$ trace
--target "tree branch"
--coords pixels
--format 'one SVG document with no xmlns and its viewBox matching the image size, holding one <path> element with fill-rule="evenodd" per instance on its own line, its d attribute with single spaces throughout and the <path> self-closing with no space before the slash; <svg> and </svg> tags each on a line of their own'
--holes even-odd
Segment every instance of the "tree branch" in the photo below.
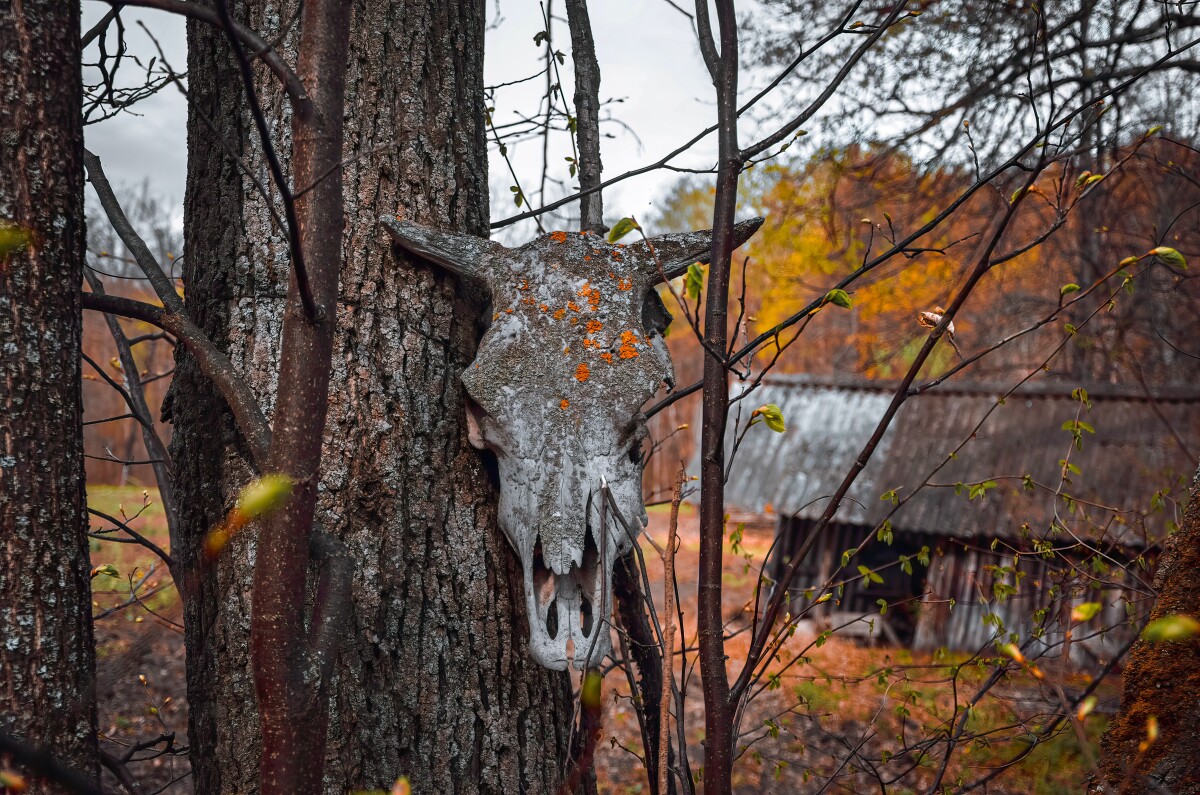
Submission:
<svg viewBox="0 0 1200 795">
<path fill-rule="evenodd" d="M 310 101 L 303 84 L 277 51 L 254 31 L 234 21 L 230 28 L 239 41 L 250 47 L 255 58 L 261 58 L 281 82 L 295 110 L 310 106 Z M 156 9 L 192 18 L 216 27 L 228 30 L 212 7 L 189 0 L 105 0 L 115 7 L 130 6 Z"/>
<path fill-rule="evenodd" d="M 186 314 L 173 312 L 157 306 L 117 296 L 82 293 L 82 308 L 141 320 L 171 333 L 195 358 L 202 373 L 212 381 L 228 404 L 240 431 L 246 439 L 256 470 L 265 471 L 272 431 L 248 385 L 238 374 L 229 358 L 213 344 L 199 327 L 194 324 Z"/>
</svg>

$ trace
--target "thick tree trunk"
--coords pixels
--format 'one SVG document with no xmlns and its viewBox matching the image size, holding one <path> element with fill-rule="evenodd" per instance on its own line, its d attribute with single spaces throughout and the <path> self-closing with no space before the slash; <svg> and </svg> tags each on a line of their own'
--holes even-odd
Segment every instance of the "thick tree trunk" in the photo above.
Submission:
<svg viewBox="0 0 1200 795">
<path fill-rule="evenodd" d="M 350 68 L 346 84 L 344 261 L 317 521 L 347 544 L 356 563 L 352 612 L 332 689 L 326 791 L 390 787 L 397 775 L 409 775 L 417 792 L 554 792 L 564 770 L 571 713 L 569 680 L 537 666 L 526 653 L 519 566 L 495 524 L 494 494 L 477 454 L 468 446 L 459 375 L 474 354 L 478 308 L 461 296 L 452 280 L 431 268 L 395 257 L 376 219 L 383 212 L 485 236 L 488 219 L 482 96 L 484 4 L 363 0 L 353 3 Z M 266 172 L 223 35 L 193 23 L 189 28 L 189 72 L 194 109 L 189 119 L 189 171 L 186 204 L 186 296 L 192 315 L 249 377 L 269 413 L 273 403 L 288 252 L 257 191 L 214 139 L 210 122 L 265 184 Z M 216 570 L 196 579 L 186 608 L 192 740 L 197 792 L 257 792 L 257 730 L 248 646 L 252 532 L 227 547 Z M 223 405 L 187 357 L 181 357 L 170 404 L 186 550 L 180 552 L 182 566 L 195 568 L 201 535 L 224 515 L 237 489 L 251 476 L 244 450 Z M 292 2 L 270 8 L 257 0 L 234 7 L 235 16 L 273 40 L 295 11 Z M 286 105 L 265 69 L 258 67 L 261 93 L 281 151 L 288 150 Z"/>
<path fill-rule="evenodd" d="M 1129 663 L 1124 672 L 1124 689 L 1120 711 L 1102 740 L 1100 769 L 1092 792 L 1137 795 L 1144 793 L 1170 792 L 1174 795 L 1197 795 L 1200 791 L 1200 634 L 1183 640 L 1151 642 L 1138 639 L 1132 650 Z M 1198 471 L 1181 528 L 1168 539 L 1153 583 L 1159 596 L 1151 613 L 1151 621 L 1170 615 L 1186 615 L 1200 620 L 1200 476 Z M 1159 739 L 1143 751 L 1139 748 L 1147 738 L 1147 719 L 1156 716 L 1160 729 Z"/>
<path fill-rule="evenodd" d="M 9 246 L 0 241 L 0 495 L 0 711 L 0 731 L 51 752 L 62 762 L 94 780 L 97 774 L 94 662 L 81 421 L 80 351 L 82 330 L 80 298 L 84 244 L 79 4 L 55 0 L 26 0 L 0 7 L 0 187 L 0 232 L 11 244 L 16 227 L 29 234 L 30 242 L 6 254 Z M 31 781 L 30 792 L 58 792 L 47 784 Z"/>
</svg>

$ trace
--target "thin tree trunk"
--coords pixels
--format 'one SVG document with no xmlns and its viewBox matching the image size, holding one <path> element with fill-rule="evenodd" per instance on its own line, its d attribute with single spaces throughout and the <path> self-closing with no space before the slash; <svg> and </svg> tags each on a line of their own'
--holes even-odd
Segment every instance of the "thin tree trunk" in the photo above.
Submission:
<svg viewBox="0 0 1200 795">
<path fill-rule="evenodd" d="M 575 74 L 575 87 L 574 98 L 577 127 L 579 184 L 581 190 L 589 190 L 600 185 L 602 178 L 602 164 L 600 148 L 599 113 L 599 88 L 601 74 L 595 51 L 594 39 L 586 0 L 567 0 L 566 5 L 572 45 L 572 57 Z M 603 219 L 603 199 L 600 191 L 582 197 L 580 201 L 580 230 L 601 233 L 608 231 Z"/>
<path fill-rule="evenodd" d="M 279 387 L 274 414 L 269 467 L 274 472 L 286 474 L 295 486 L 285 507 L 261 523 L 254 569 L 251 651 L 261 727 L 260 784 L 263 792 L 273 795 L 320 795 L 327 734 L 329 658 L 335 656 L 339 640 L 320 631 L 318 616 L 341 621 L 345 596 L 337 600 L 327 588 L 318 589 L 307 631 L 303 609 L 309 587 L 310 543 L 313 536 L 329 390 L 344 219 L 342 171 L 336 167 L 342 158 L 345 80 L 350 11 L 338 0 L 308 0 L 301 16 L 301 37 L 297 70 L 312 101 L 293 111 L 293 163 L 297 188 L 308 188 L 296 203 L 299 251 L 292 249 L 287 303 L 283 319 Z M 311 299 L 312 316 L 306 316 L 304 295 Z M 299 271 L 298 253 L 303 251 L 304 271 Z"/>
<path fill-rule="evenodd" d="M 0 16 L 0 155 L 0 267 L 0 497 L 0 705 L 0 732 L 45 751 L 94 782 L 97 776 L 96 716 L 84 466 L 82 454 L 80 357 L 82 330 L 80 300 L 84 247 L 79 4 L 55 0 L 26 0 L 5 6 Z M 29 793 L 62 791 L 31 778 Z M 27 246 L 13 238 L 28 233 Z"/>
<path fill-rule="evenodd" d="M 1132 648 L 1130 660 L 1123 674 L 1124 690 L 1119 714 L 1110 725 L 1102 741 L 1100 768 L 1092 792 L 1128 795 L 1163 792 L 1184 795 L 1200 794 L 1200 685 L 1200 634 L 1182 640 L 1150 642 L 1140 638 Z M 1198 471 L 1181 528 L 1167 540 L 1153 584 L 1159 596 L 1151 613 L 1151 621 L 1171 615 L 1184 615 L 1200 620 L 1200 497 L 1200 475 Z M 1155 716 L 1161 733 L 1156 742 L 1141 751 L 1140 747 L 1147 739 L 1147 720 Z"/>
<path fill-rule="evenodd" d="M 722 562 L 725 508 L 724 504 L 725 436 L 728 408 L 727 369 L 723 354 L 728 348 L 727 316 L 737 187 L 742 164 L 737 135 L 737 100 L 738 66 L 737 29 L 732 0 L 718 0 L 716 5 L 719 27 L 720 52 L 715 52 L 708 21 L 707 0 L 698 0 L 697 8 L 701 39 L 717 95 L 719 156 L 713 219 L 713 232 L 704 321 L 705 356 L 704 361 L 701 448 L 700 561 L 697 614 L 699 651 L 705 709 L 704 791 L 713 795 L 731 792 L 733 710 L 727 673 L 722 614 Z"/>
<path fill-rule="evenodd" d="M 409 775 L 416 792 L 555 792 L 564 770 L 572 710 L 569 678 L 538 667 L 528 656 L 519 565 L 495 524 L 495 495 L 478 456 L 467 444 L 460 374 L 475 352 L 478 308 L 441 272 L 394 256 L 376 218 L 394 212 L 414 221 L 486 235 L 488 222 L 482 87 L 484 4 L 358 0 L 353 4 L 343 166 L 346 218 L 330 399 L 316 514 L 322 528 L 345 541 L 355 561 L 353 605 L 331 692 L 325 791 L 390 787 L 399 774 Z M 222 33 L 189 24 L 189 77 L 196 112 L 190 117 L 185 276 L 189 312 L 246 374 L 269 413 L 273 411 L 287 260 L 286 243 L 254 189 L 214 140 L 199 112 L 207 115 L 254 170 L 266 173 Z M 254 538 L 246 534 L 228 546 L 217 568 L 199 581 L 186 607 L 192 740 L 197 792 L 257 792 L 258 732 L 248 654 L 249 588 Z M 202 533 L 221 519 L 238 487 L 251 477 L 245 452 L 223 405 L 187 356 L 181 356 L 172 390 L 173 450 L 186 541 L 181 560 L 195 564 Z M 234 16 L 273 41 L 296 8 L 257 1 L 231 6 Z M 259 88 L 281 151 L 288 151 L 288 109 L 267 70 L 256 66 Z M 284 37 L 284 51 L 293 51 L 294 32 Z"/>
</svg>

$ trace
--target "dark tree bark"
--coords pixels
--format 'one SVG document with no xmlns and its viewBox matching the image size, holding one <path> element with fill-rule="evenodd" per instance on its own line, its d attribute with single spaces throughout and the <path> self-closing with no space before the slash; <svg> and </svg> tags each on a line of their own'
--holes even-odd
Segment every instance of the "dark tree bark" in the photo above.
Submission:
<svg viewBox="0 0 1200 795">
<path fill-rule="evenodd" d="M 1132 648 L 1130 660 L 1123 674 L 1124 688 L 1120 711 L 1103 738 L 1100 768 L 1092 792 L 1137 795 L 1167 791 L 1179 795 L 1195 795 L 1200 792 L 1200 670 L 1200 634 L 1182 640 L 1150 642 L 1140 638 Z M 1154 620 L 1170 615 L 1186 615 L 1200 620 L 1200 483 L 1200 472 L 1196 475 L 1181 528 L 1167 540 L 1154 581 L 1158 597 L 1149 619 Z M 1147 736 L 1147 719 L 1156 716 L 1161 731 L 1158 740 L 1143 751 L 1138 749 Z"/>
<path fill-rule="evenodd" d="M 577 117 L 578 163 L 579 184 L 581 190 L 597 189 L 602 179 L 602 164 L 600 148 L 599 115 L 599 89 L 601 74 L 595 51 L 594 39 L 586 0 L 567 0 L 566 4 L 572 45 L 572 56 L 575 72 L 575 86 L 574 99 Z M 581 230 L 592 231 L 602 234 L 608 229 L 603 220 L 602 192 L 597 191 L 580 198 Z"/>
<path fill-rule="evenodd" d="M 94 663 L 81 422 L 81 312 L 79 295 L 84 250 L 80 40 L 79 4 L 54 0 L 27 0 L 0 8 L 0 188 L 0 231 L 10 242 L 0 244 L 0 484 L 0 705 L 0 731 L 51 753 L 59 761 L 95 781 L 97 764 Z M 31 780 L 30 792 L 58 792 L 48 784 Z M 29 234 L 29 245 L 12 245 L 15 229 Z"/>
<path fill-rule="evenodd" d="M 316 515 L 321 526 L 345 542 L 355 561 L 352 610 L 332 687 L 324 789 L 389 788 L 397 775 L 409 775 L 417 792 L 553 792 L 564 772 L 572 707 L 568 677 L 538 667 L 528 656 L 519 566 L 495 524 L 495 495 L 479 458 L 467 443 L 460 373 L 474 355 L 479 310 L 444 273 L 394 255 L 376 218 L 393 212 L 415 221 L 486 236 L 488 223 L 482 92 L 484 4 L 359 0 L 353 4 L 344 151 L 346 223 L 330 400 Z M 275 228 L 257 191 L 214 139 L 211 122 L 266 184 L 261 152 L 222 32 L 189 23 L 189 70 L 193 107 L 190 115 L 185 277 L 188 311 L 251 381 L 268 414 L 273 411 L 287 265 L 286 236 Z M 194 581 L 186 608 L 192 741 L 197 792 L 257 792 L 257 723 L 248 642 L 253 533 L 246 533 L 228 546 L 216 568 Z M 189 357 L 182 355 L 168 408 L 175 425 L 173 448 L 185 541 L 180 565 L 196 568 L 203 533 L 221 519 L 237 491 L 251 476 L 245 442 L 237 436 L 227 410 Z M 255 1 L 230 5 L 235 17 L 273 41 L 296 8 Z M 257 83 L 281 152 L 289 149 L 287 104 L 267 70 L 256 65 Z M 287 30 L 282 49 L 293 52 L 295 31 Z"/>
</svg>

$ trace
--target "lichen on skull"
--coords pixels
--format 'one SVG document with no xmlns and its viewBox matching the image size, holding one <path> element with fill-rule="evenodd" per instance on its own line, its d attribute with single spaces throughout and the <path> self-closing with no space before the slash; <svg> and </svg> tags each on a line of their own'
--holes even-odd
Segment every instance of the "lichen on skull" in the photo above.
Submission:
<svg viewBox="0 0 1200 795">
<path fill-rule="evenodd" d="M 673 371 L 662 333 L 670 319 L 655 289 L 658 282 L 681 274 L 692 262 L 708 260 L 709 232 L 666 235 L 631 244 L 610 244 L 594 234 L 555 232 L 514 248 L 385 216 L 381 221 L 399 247 L 450 270 L 490 294 L 491 322 L 461 380 L 471 401 L 467 408 L 470 443 L 496 453 L 500 479 L 499 524 L 522 561 L 531 653 L 540 664 L 554 669 L 594 667 L 610 651 L 611 577 L 615 560 L 629 550 L 646 521 L 641 485 L 641 444 L 648 431 L 641 409 L 663 383 L 673 386 Z M 758 218 L 736 226 L 737 243 L 745 241 L 762 222 Z"/>
</svg>

